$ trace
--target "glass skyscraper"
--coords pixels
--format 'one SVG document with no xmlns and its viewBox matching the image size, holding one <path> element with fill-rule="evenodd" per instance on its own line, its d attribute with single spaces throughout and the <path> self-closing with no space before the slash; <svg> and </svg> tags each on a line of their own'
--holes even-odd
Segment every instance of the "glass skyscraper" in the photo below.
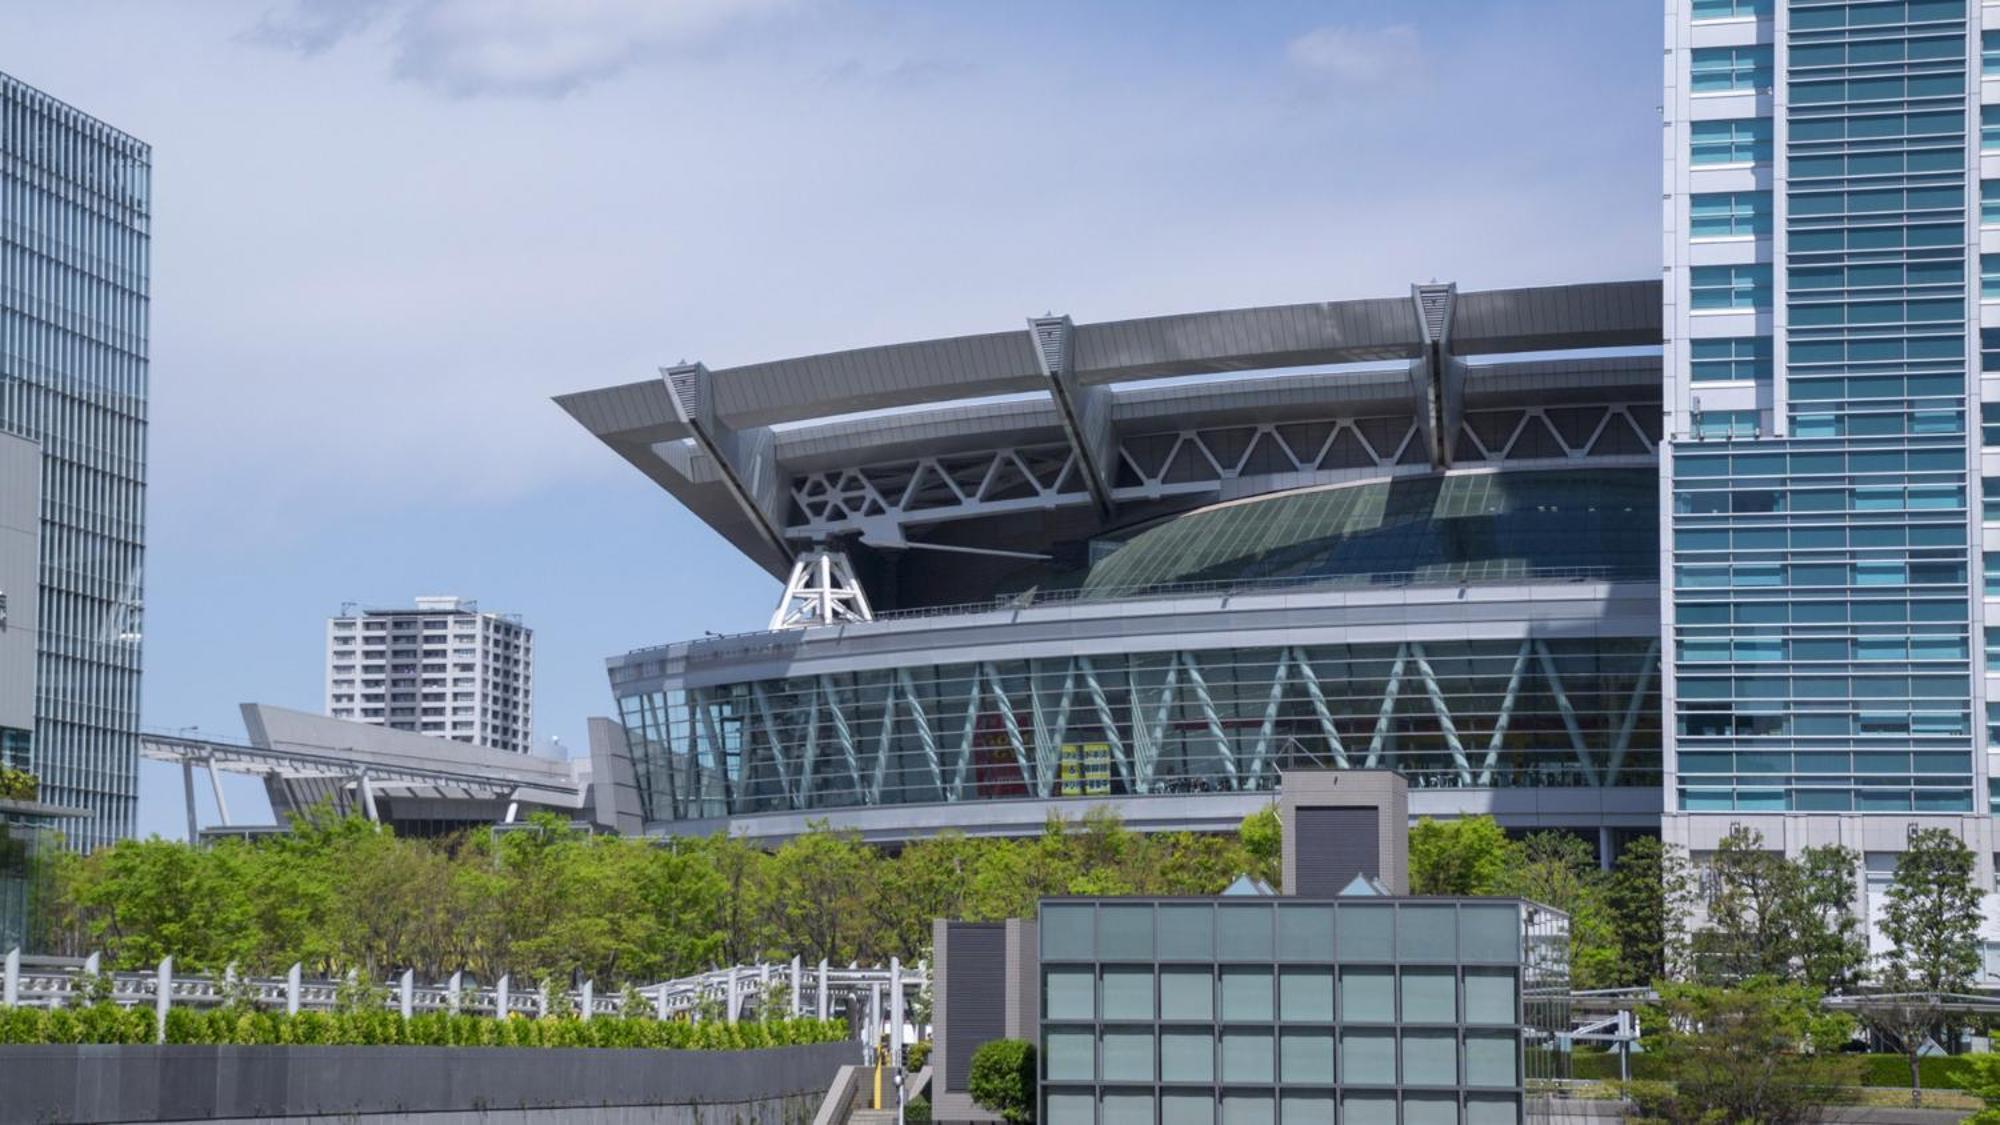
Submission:
<svg viewBox="0 0 2000 1125">
<path fill-rule="evenodd" d="M 40 777 L 42 800 L 90 810 L 92 817 L 65 826 L 72 844 L 85 848 L 132 833 L 136 802 L 146 447 L 150 146 L 10 77 L 0 73 L 0 429 L 39 442 L 42 459 L 39 618 L 34 730 L 10 735 L 4 746 L 14 764 L 26 764 Z"/>
<path fill-rule="evenodd" d="M 2000 182 L 1984 178 L 1982 149 L 2000 148 L 1999 107 L 1982 108 L 1983 41 L 2000 48 L 2000 32 L 1982 31 L 1980 5 L 1963 0 L 1670 0 L 1665 111 L 1667 415 L 1662 478 L 1666 561 L 1667 836 L 1701 854 L 1734 827 L 1755 828 L 1775 848 L 1839 842 L 1868 854 L 1867 868 L 1889 867 L 1913 824 L 1944 824 L 1990 858 L 1986 676 L 2000 656 L 2000 583 L 1984 549 L 1999 542 L 2000 481 L 1982 481 L 1982 371 L 2000 366 L 1993 325 L 2000 328 L 2000 284 L 1985 280 L 1983 241 L 2000 251 L 2000 229 L 1984 229 L 1982 201 Z"/>
</svg>

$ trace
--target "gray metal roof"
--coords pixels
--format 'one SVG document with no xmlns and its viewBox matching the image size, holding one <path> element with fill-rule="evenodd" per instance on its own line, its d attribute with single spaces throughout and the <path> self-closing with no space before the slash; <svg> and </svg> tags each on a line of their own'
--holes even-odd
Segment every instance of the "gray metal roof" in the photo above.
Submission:
<svg viewBox="0 0 2000 1125">
<path fill-rule="evenodd" d="M 1029 440 L 1064 440 L 1047 402 L 977 402 L 995 396 L 1050 390 L 1026 324 L 1018 330 L 880 346 L 705 371 L 682 413 L 663 378 L 561 395 L 556 403 L 744 552 L 778 574 L 790 564 L 765 530 L 784 516 L 730 486 L 730 472 L 744 478 L 754 466 L 718 464 L 716 450 L 729 447 L 735 435 L 783 425 L 764 445 L 774 460 L 759 471 L 782 482 L 801 472 L 882 463 L 925 449 L 932 453 L 1007 446 Z M 1069 376 L 1079 387 L 1105 387 L 1173 377 L 1415 360 L 1425 353 L 1425 330 L 1408 296 L 1179 314 L 1075 326 Z M 1456 358 L 1660 344 L 1661 288 L 1658 281 L 1625 281 L 1456 294 L 1448 350 Z M 1397 395 L 1395 371 L 1314 372 L 1238 388 L 1223 380 L 1195 388 L 1126 386 L 1113 402 L 1113 428 L 1156 423 L 1178 410 L 1223 409 L 1289 415 L 1313 403 Z M 1593 376 L 1572 363 L 1564 370 L 1518 368 L 1475 383 L 1491 391 L 1587 384 Z M 1659 378 L 1656 358 L 1604 363 L 1612 383 Z"/>
</svg>

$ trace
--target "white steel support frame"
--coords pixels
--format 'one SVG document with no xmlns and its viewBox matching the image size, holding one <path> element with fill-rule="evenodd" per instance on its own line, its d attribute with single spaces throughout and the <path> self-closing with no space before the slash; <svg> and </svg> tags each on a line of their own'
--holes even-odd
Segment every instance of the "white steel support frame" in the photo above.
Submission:
<svg viewBox="0 0 2000 1125">
<path fill-rule="evenodd" d="M 795 561 L 779 605 L 770 619 L 770 630 L 867 622 L 873 620 L 872 608 L 846 554 L 822 544 L 801 553 Z"/>
</svg>

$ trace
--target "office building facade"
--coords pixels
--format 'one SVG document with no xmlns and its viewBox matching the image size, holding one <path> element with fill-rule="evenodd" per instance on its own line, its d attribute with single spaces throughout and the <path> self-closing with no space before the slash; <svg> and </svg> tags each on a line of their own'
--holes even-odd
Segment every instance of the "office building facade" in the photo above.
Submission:
<svg viewBox="0 0 2000 1125">
<path fill-rule="evenodd" d="M 1991 887 L 1991 674 L 2000 670 L 2000 539 L 2000 405 L 2000 324 L 2000 238 L 2000 121 L 1999 97 L 2000 21 L 1969 0 L 1848 3 L 1825 0 L 1670 0 L 1665 105 L 1665 442 L 1663 447 L 1666 835 L 1701 855 L 1739 826 L 1788 851 L 1836 841 L 1865 853 L 1871 912 L 1910 830 L 1946 826 L 1969 842 Z"/>
<path fill-rule="evenodd" d="M 371 608 L 330 618 L 327 626 L 326 713 L 332 717 L 520 753 L 532 750 L 533 634 L 516 616 L 481 612 L 473 601 L 456 597 L 418 597 L 411 608 Z"/>
<path fill-rule="evenodd" d="M 5 753 L 39 775 L 43 800 L 88 812 L 66 829 L 72 845 L 86 848 L 131 834 L 135 817 L 142 630 L 146 463 L 150 152 L 149 146 L 15 79 L 0 74 L 0 432 L 37 443 L 40 455 L 38 567 L 34 586 L 7 591 L 10 619 L 32 621 L 36 634 L 33 729 L 6 733 Z M 14 619 L 22 602 L 33 602 L 34 614 Z"/>
</svg>

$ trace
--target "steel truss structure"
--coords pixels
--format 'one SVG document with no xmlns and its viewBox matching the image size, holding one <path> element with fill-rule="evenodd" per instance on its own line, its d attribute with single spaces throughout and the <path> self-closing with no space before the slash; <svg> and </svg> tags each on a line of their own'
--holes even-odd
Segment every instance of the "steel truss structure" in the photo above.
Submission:
<svg viewBox="0 0 2000 1125">
<path fill-rule="evenodd" d="M 1423 787 L 1594 786 L 1657 783 L 1657 639 L 1571 641 L 1530 636 L 1513 641 L 1283 646 L 1266 649 L 1079 656 L 833 674 L 627 696 L 624 703 L 641 788 L 660 814 L 683 818 L 764 811 L 995 798 L 1270 790 L 1282 769 L 1297 766 L 1394 767 Z"/>
<path fill-rule="evenodd" d="M 790 481 L 791 513 L 785 534 L 795 537 L 820 537 L 862 531 L 868 540 L 902 541 L 901 528 L 1013 512 L 1093 503 L 1082 461 L 1073 446 L 1056 442 L 807 473 Z M 1118 444 L 1111 498 L 1120 504 L 1213 492 L 1225 483 L 1280 476 L 1269 487 L 1293 487 L 1351 479 L 1360 471 L 1429 472 L 1432 464 L 1417 417 L 1334 417 L 1248 426 L 1190 428 L 1133 435 Z M 1652 464 L 1659 436 L 1657 404 L 1604 403 L 1469 412 L 1458 430 L 1452 464 L 1517 463 L 1522 467 L 1582 460 Z"/>
</svg>

